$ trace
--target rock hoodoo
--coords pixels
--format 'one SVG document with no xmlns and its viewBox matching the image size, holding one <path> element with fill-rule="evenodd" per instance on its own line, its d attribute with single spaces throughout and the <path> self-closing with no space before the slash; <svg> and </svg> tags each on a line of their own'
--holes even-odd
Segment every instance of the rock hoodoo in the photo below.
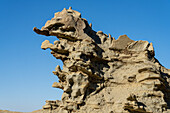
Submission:
<svg viewBox="0 0 170 113">
<path fill-rule="evenodd" d="M 39 34 L 49 36 L 55 36 L 59 39 L 52 44 L 47 40 L 43 41 L 41 48 L 44 49 L 51 49 L 51 53 L 55 58 L 63 60 L 63 67 L 62 71 L 58 65 L 53 73 L 58 76 L 59 82 L 53 83 L 52 87 L 61 89 L 64 91 L 61 100 L 51 101 L 47 100 L 43 108 L 44 113 L 49 111 L 53 113 L 130 113 L 170 113 L 170 71 L 162 66 L 154 56 L 153 44 L 146 41 L 136 41 L 132 40 L 125 35 L 120 36 L 116 41 L 111 35 L 105 34 L 101 31 L 96 32 L 92 29 L 92 25 L 88 23 L 86 19 L 82 18 L 80 13 L 70 8 L 66 10 L 64 7 L 63 11 L 55 13 L 55 17 L 46 22 L 45 26 L 40 30 L 35 27 L 34 31 Z"/>
</svg>

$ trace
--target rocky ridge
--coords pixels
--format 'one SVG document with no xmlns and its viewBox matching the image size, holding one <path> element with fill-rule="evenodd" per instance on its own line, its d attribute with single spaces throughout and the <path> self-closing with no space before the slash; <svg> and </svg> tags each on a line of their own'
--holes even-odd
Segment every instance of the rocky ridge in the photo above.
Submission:
<svg viewBox="0 0 170 113">
<path fill-rule="evenodd" d="M 155 55 L 153 45 L 147 41 L 136 41 L 132 40 L 125 35 L 120 36 L 117 40 L 109 34 L 109 36 L 101 31 L 95 32 L 92 28 L 92 24 L 89 24 L 86 19 L 82 18 L 80 13 L 71 8 L 67 9 L 64 8 L 63 11 L 55 13 L 55 17 L 46 22 L 45 26 L 40 29 L 36 28 L 32 29 L 38 34 L 49 36 L 55 36 L 59 39 L 52 44 L 47 40 L 43 41 L 41 48 L 45 50 L 50 49 L 53 56 L 58 59 L 61 59 L 63 63 L 63 70 L 58 65 L 53 73 L 59 78 L 59 82 L 53 83 L 52 87 L 62 89 L 64 92 L 61 101 L 57 100 L 53 101 L 47 100 L 42 110 L 37 112 L 66 113 L 136 113 L 169 113 L 170 103 L 170 70 L 162 66 L 154 56 Z"/>
</svg>

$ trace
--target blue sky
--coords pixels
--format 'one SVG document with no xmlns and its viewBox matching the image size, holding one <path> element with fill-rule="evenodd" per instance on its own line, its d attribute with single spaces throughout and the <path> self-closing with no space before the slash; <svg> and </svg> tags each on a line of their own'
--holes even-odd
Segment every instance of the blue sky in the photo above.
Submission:
<svg viewBox="0 0 170 113">
<path fill-rule="evenodd" d="M 16 111 L 22 111 L 26 112 L 41 109 L 45 102 L 45 100 L 52 100 L 61 99 L 62 91 L 58 89 L 52 88 L 52 84 L 58 80 L 52 73 L 57 65 L 62 65 L 61 61 L 56 59 L 51 55 L 49 50 L 44 51 L 40 47 L 43 41 L 48 38 L 52 42 L 58 38 L 54 37 L 47 37 L 38 35 L 31 30 L 35 27 L 41 28 L 45 23 L 45 22 L 53 17 L 55 12 L 61 11 L 64 8 L 69 8 L 71 5 L 75 11 L 76 10 L 82 13 L 82 17 L 87 19 L 91 23 L 93 24 L 93 29 L 96 31 L 102 30 L 106 34 L 110 33 L 114 37 L 117 39 L 119 35 L 127 34 L 132 40 L 146 40 L 153 43 L 155 49 L 156 57 L 165 67 L 170 69 L 170 35 L 169 37 L 170 29 L 170 0 L 92 0 L 55 0 L 0 0 L 0 43 L 1 41 L 0 54 L 0 109 Z"/>
</svg>

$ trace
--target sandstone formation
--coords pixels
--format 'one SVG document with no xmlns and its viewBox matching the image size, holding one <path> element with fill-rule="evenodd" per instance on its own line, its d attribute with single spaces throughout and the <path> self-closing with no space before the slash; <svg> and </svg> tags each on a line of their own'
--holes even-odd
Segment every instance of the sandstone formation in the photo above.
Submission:
<svg viewBox="0 0 170 113">
<path fill-rule="evenodd" d="M 45 26 L 40 29 L 36 28 L 33 29 L 36 33 L 47 36 L 55 36 L 59 39 L 52 44 L 47 40 L 43 41 L 41 48 L 45 50 L 47 49 L 51 49 L 51 53 L 55 58 L 63 60 L 63 70 L 58 65 L 53 73 L 59 78 L 59 82 L 53 83 L 52 87 L 62 89 L 64 92 L 61 100 L 49 101 L 48 99 L 41 112 L 62 113 L 170 113 L 170 71 L 162 66 L 154 56 L 155 55 L 153 45 L 147 41 L 136 41 L 132 40 L 125 35 L 120 36 L 117 40 L 110 35 L 105 34 L 101 31 L 96 32 L 92 30 L 92 25 L 88 23 L 86 19 L 82 18 L 80 13 L 71 8 L 67 9 L 64 8 L 63 11 L 55 13 L 55 17 L 46 22 Z"/>
</svg>

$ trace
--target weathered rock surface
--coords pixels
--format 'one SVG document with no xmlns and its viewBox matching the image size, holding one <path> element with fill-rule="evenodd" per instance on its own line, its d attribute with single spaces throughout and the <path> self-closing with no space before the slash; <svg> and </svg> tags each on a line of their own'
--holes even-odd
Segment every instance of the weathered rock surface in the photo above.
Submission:
<svg viewBox="0 0 170 113">
<path fill-rule="evenodd" d="M 55 58 L 63 60 L 63 67 L 62 71 L 58 65 L 53 73 L 58 76 L 59 82 L 53 83 L 52 87 L 62 89 L 64 92 L 61 101 L 58 100 L 54 101 L 46 101 L 46 105 L 43 106 L 43 110 L 40 112 L 65 113 L 134 113 L 170 113 L 170 70 L 163 67 L 154 56 L 153 44 L 146 41 L 136 41 L 132 40 L 125 35 L 120 36 L 116 41 L 111 35 L 105 34 L 101 31 L 96 32 L 92 30 L 92 25 L 88 23 L 86 19 L 82 18 L 80 13 L 70 8 L 54 14 L 54 18 L 48 21 L 41 30 L 34 28 L 34 31 L 39 34 L 49 36 L 55 36 L 59 39 L 52 44 L 47 40 L 43 41 L 41 48 L 44 49 L 51 49 L 51 53 Z"/>
</svg>

